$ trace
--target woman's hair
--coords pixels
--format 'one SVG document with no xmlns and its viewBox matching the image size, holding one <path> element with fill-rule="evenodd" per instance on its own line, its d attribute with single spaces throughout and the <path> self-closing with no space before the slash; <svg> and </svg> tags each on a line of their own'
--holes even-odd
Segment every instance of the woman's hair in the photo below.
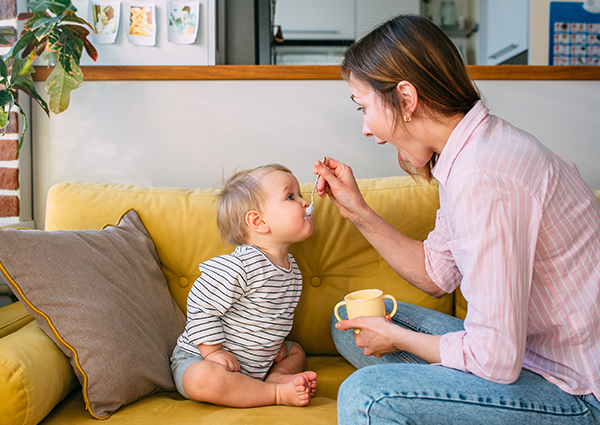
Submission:
<svg viewBox="0 0 600 425">
<path fill-rule="evenodd" d="M 480 94 L 469 75 L 460 54 L 450 39 L 432 22 L 422 17 L 414 15 L 400 15 L 382 24 L 351 46 L 345 53 L 341 69 L 343 78 L 347 80 L 351 77 L 371 87 L 377 95 L 380 101 L 394 113 L 395 125 L 402 125 L 403 107 L 395 89 L 400 81 L 409 81 L 416 89 L 420 103 L 426 107 L 424 111 L 432 116 L 451 116 L 457 114 L 466 114 L 480 98 Z M 439 155 L 435 152 L 428 164 L 421 169 L 415 169 L 410 163 L 401 161 L 400 166 L 413 177 L 420 176 L 429 181 L 433 179 L 432 170 Z"/>
<path fill-rule="evenodd" d="M 259 210 L 263 202 L 266 200 L 267 196 L 261 182 L 261 178 L 268 173 L 275 171 L 281 171 L 293 174 L 288 168 L 278 164 L 268 164 L 253 169 L 237 172 L 228 179 L 219 193 L 217 199 L 217 223 L 222 239 L 226 242 L 235 245 L 240 245 L 245 243 L 246 237 L 245 231 L 246 223 L 245 218 L 247 213 L 252 210 Z"/>
</svg>

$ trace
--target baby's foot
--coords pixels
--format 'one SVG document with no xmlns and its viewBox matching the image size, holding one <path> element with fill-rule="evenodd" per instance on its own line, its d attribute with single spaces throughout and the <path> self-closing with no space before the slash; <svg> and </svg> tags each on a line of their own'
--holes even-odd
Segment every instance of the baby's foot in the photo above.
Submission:
<svg viewBox="0 0 600 425">
<path fill-rule="evenodd" d="M 294 406 L 306 406 L 314 395 L 316 391 L 316 382 L 317 374 L 314 372 L 305 372 L 295 375 L 283 375 L 277 379 L 276 395 L 278 404 Z"/>
<path fill-rule="evenodd" d="M 309 393 L 311 398 L 315 396 L 317 384 L 317 373 L 312 371 L 307 371 L 297 374 L 282 374 L 280 375 L 276 374 L 272 374 L 266 381 L 277 383 L 287 383 L 293 380 L 298 376 L 302 376 L 306 379 L 307 385 L 309 389 Z"/>
</svg>

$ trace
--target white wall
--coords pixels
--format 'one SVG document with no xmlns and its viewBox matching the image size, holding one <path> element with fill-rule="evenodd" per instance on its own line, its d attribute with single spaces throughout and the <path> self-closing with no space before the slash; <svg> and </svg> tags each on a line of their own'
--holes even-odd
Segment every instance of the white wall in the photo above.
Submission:
<svg viewBox="0 0 600 425">
<path fill-rule="evenodd" d="M 73 92 L 69 109 L 61 115 L 52 115 L 50 120 L 34 105 L 32 116 L 34 186 L 34 216 L 38 227 L 43 227 L 46 195 L 51 184 L 72 179 L 163 186 L 192 187 L 212 187 L 232 171 L 271 162 L 279 162 L 291 168 L 301 182 L 313 181 L 313 162 L 327 155 L 344 161 L 352 166 L 358 179 L 402 174 L 397 164 L 395 150 L 388 146 L 379 147 L 361 134 L 361 115 L 349 98 L 350 91 L 344 81 L 200 81 L 132 82 L 112 81 L 108 82 L 85 82 L 81 88 Z M 597 164 L 600 157 L 600 81 L 478 81 L 492 112 L 535 135 L 550 148 L 574 161 L 591 188 L 600 189 L 600 172 Z"/>
</svg>

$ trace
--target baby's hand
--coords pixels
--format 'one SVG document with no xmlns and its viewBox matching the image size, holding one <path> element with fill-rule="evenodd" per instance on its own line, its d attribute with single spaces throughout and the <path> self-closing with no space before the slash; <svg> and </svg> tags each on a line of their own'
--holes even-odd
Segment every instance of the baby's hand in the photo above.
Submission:
<svg viewBox="0 0 600 425">
<path fill-rule="evenodd" d="M 207 361 L 211 361 L 220 364 L 224 366 L 231 372 L 240 372 L 241 368 L 239 363 L 235 355 L 228 351 L 224 349 L 220 349 L 208 355 L 205 359 Z"/>
<path fill-rule="evenodd" d="M 287 347 L 285 343 L 283 344 L 282 344 L 278 353 L 273 362 L 276 363 L 278 363 L 285 359 L 287 355 Z"/>
</svg>

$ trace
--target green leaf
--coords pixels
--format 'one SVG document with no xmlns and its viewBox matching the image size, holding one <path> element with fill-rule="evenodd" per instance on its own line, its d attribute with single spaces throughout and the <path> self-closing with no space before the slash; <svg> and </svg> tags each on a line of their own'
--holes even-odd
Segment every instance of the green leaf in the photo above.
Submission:
<svg viewBox="0 0 600 425">
<path fill-rule="evenodd" d="M 64 6 L 64 11 L 63 13 L 70 11 L 76 12 L 78 10 L 77 9 L 73 4 L 71 0 L 56 0 L 56 2 L 62 4 L 60 5 Z"/>
<path fill-rule="evenodd" d="M 83 50 L 83 40 L 73 36 L 73 33 L 63 28 L 63 29 L 52 32 L 48 37 L 48 41 L 47 50 L 55 54 L 56 54 L 58 61 L 68 73 L 72 73 L 71 64 L 74 60 L 75 64 L 80 64 L 81 55 Z"/>
<path fill-rule="evenodd" d="M 12 67 L 10 79 L 11 85 L 14 81 L 18 76 L 23 66 L 23 59 L 22 59 L 18 57 L 13 59 Z"/>
<path fill-rule="evenodd" d="M 28 20 L 34 16 L 34 13 L 30 12 L 23 12 L 18 14 L 17 19 L 19 21 L 23 21 L 23 20 L 27 21 Z"/>
<path fill-rule="evenodd" d="M 46 9 L 50 9 L 56 4 L 54 1 L 50 0 L 41 0 L 37 1 L 34 1 L 27 4 L 28 8 L 34 12 L 40 12 L 48 10 Z"/>
<path fill-rule="evenodd" d="M 1 27 L 0 30 L 0 45 L 6 45 L 11 44 L 11 41 L 6 38 L 15 38 L 17 34 L 15 29 L 11 27 Z"/>
<path fill-rule="evenodd" d="M 29 32 L 24 32 L 9 52 L 7 56 L 8 58 L 16 57 L 20 51 L 26 48 L 30 43 L 37 44 L 38 42 L 33 32 L 27 31 Z"/>
<path fill-rule="evenodd" d="M 53 29 L 55 25 L 56 25 L 61 22 L 60 16 L 58 17 L 44 17 L 37 20 L 35 22 L 31 27 L 32 30 L 36 30 L 41 27 L 44 26 L 48 27 Z"/>
<path fill-rule="evenodd" d="M 45 101 L 39 94 L 35 88 L 32 76 L 35 71 L 34 67 L 30 66 L 34 56 L 30 55 L 25 61 L 19 58 L 15 58 L 13 65 L 13 72 L 11 76 L 11 81 L 9 89 L 12 93 L 12 99 L 16 98 L 17 90 L 20 90 L 36 101 L 49 116 L 49 109 Z"/>
<path fill-rule="evenodd" d="M 23 24 L 23 30 L 26 31 L 31 30 L 31 29 L 36 22 L 40 19 L 42 19 L 50 17 L 50 16 L 47 12 L 43 11 L 44 12 L 38 12 L 27 14 L 23 13 L 19 15 L 19 19 L 24 20 L 26 21 Z"/>
<path fill-rule="evenodd" d="M 19 77 L 26 76 L 30 76 L 33 71 L 32 67 L 32 63 L 35 57 L 32 53 L 24 59 L 19 58 L 15 58 L 13 62 L 12 70 L 10 79 L 11 85 L 14 85 Z"/>
<path fill-rule="evenodd" d="M 0 109 L 0 128 L 3 128 L 5 132 L 6 130 L 6 129 L 8 121 L 10 114 L 9 112 L 4 111 L 4 109 Z"/>
<path fill-rule="evenodd" d="M 39 106 L 43 109 L 48 116 L 50 116 L 50 110 L 46 102 L 40 95 L 35 88 L 33 84 L 33 79 L 30 84 L 25 79 L 18 81 L 21 83 L 17 85 L 13 85 L 13 88 L 21 91 L 29 96 L 37 102 Z"/>
<path fill-rule="evenodd" d="M 17 149 L 17 153 L 21 148 L 24 140 L 24 136 L 28 128 L 27 116 L 21 107 L 18 102 L 15 101 L 15 105 L 17 106 L 23 121 L 23 129 L 20 136 L 19 143 Z"/>
<path fill-rule="evenodd" d="M 9 103 L 13 100 L 12 96 L 8 90 L 4 89 L 0 91 L 0 107 L 3 109 L 4 106 Z M 0 126 L 0 127 L 4 127 L 2 126 Z"/>
<path fill-rule="evenodd" d="M 82 40 L 83 41 L 83 45 L 87 53 L 92 60 L 96 61 L 98 57 L 98 52 L 92 44 L 86 37 L 91 33 L 87 29 L 81 26 L 73 25 L 65 25 L 64 27 L 70 29 L 74 36 Z"/>
<path fill-rule="evenodd" d="M 68 10 L 67 9 L 62 16 L 62 21 L 65 22 L 69 22 L 88 26 L 91 30 L 95 32 L 94 27 L 88 22 L 82 18 L 78 17 L 75 13 L 74 11 Z"/>
<path fill-rule="evenodd" d="M 0 55 L 0 75 L 4 78 L 2 79 L 7 79 L 8 77 L 8 70 L 3 58 Z"/>
<path fill-rule="evenodd" d="M 70 65 L 72 72 L 66 72 L 58 62 L 54 69 L 47 79 L 44 85 L 44 89 L 50 96 L 50 108 L 54 113 L 58 114 L 67 109 L 70 101 L 70 92 L 80 87 L 83 81 L 83 75 L 79 67 L 72 58 Z"/>
<path fill-rule="evenodd" d="M 71 0 L 39 0 L 39 1 L 28 2 L 28 8 L 34 12 L 40 12 L 44 11 L 49 10 L 55 15 L 60 15 L 66 10 L 70 10 L 75 11 L 77 10 L 72 3 Z"/>
</svg>

